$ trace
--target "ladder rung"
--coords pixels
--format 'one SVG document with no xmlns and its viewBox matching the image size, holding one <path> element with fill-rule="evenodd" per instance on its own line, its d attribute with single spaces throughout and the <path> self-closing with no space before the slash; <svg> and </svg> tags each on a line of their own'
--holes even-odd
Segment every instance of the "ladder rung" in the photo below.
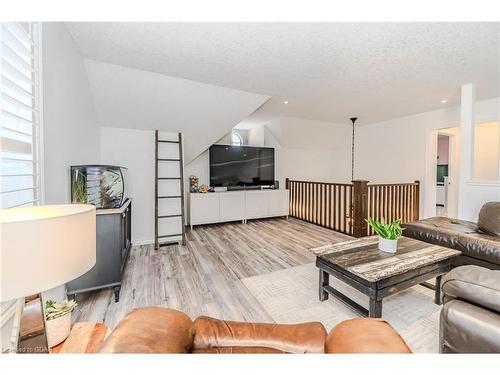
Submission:
<svg viewBox="0 0 500 375">
<path fill-rule="evenodd" d="M 159 196 L 156 198 L 161 199 L 170 199 L 177 198 L 181 198 L 181 196 Z"/>
<path fill-rule="evenodd" d="M 162 235 L 158 236 L 158 238 L 166 238 L 171 237 L 182 236 L 182 233 L 177 233 L 179 234 Z"/>
<path fill-rule="evenodd" d="M 158 180 L 180 180 L 180 177 L 158 177 Z"/>
<path fill-rule="evenodd" d="M 159 158 L 156 160 L 161 161 L 180 161 L 180 159 L 176 159 L 164 158 Z"/>
<path fill-rule="evenodd" d="M 163 143 L 172 143 L 177 144 L 180 142 L 178 141 L 163 140 L 159 140 L 156 142 Z"/>
<path fill-rule="evenodd" d="M 173 215 L 163 215 L 157 217 L 159 218 L 168 218 L 179 217 L 183 216 L 180 214 L 177 214 Z"/>
</svg>

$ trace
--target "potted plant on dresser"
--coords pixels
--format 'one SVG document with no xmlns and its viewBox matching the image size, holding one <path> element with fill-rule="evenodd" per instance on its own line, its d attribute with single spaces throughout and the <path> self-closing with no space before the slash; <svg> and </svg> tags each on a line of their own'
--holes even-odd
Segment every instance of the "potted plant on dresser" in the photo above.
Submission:
<svg viewBox="0 0 500 375">
<path fill-rule="evenodd" d="M 54 347 L 66 339 L 70 333 L 71 325 L 71 313 L 77 304 L 72 300 L 66 300 L 60 303 L 51 300 L 46 301 L 45 310 L 46 326 L 48 346 L 50 348 Z"/>
<path fill-rule="evenodd" d="M 365 221 L 369 222 L 368 223 L 379 236 L 379 242 L 378 246 L 379 250 L 390 253 L 396 253 L 397 249 L 397 241 L 399 237 L 401 237 L 403 229 L 401 227 L 401 219 L 396 220 L 390 223 L 386 223 L 383 218 L 381 221 L 371 218 Z"/>
</svg>

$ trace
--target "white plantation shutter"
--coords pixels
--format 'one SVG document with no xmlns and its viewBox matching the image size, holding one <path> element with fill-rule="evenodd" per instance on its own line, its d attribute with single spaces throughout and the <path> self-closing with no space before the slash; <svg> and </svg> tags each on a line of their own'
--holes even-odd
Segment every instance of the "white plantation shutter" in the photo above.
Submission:
<svg viewBox="0 0 500 375">
<path fill-rule="evenodd" d="M 0 149 L 1 153 L 0 174 L 1 178 L 0 189 L 1 208 L 7 208 L 39 204 L 41 197 L 41 169 L 40 152 L 41 148 L 40 83 L 40 68 L 39 64 L 40 50 L 40 25 L 31 23 L 1 23 L 0 34 L 0 56 L 1 86 Z"/>
</svg>

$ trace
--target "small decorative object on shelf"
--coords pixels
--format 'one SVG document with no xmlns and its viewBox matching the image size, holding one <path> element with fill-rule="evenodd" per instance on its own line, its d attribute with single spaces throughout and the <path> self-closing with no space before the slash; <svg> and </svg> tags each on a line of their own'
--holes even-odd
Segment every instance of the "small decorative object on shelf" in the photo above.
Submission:
<svg viewBox="0 0 500 375">
<path fill-rule="evenodd" d="M 367 221 L 368 223 L 379 236 L 379 242 L 378 246 L 379 250 L 390 253 L 396 253 L 397 249 L 397 240 L 402 234 L 403 230 L 400 225 L 401 223 L 401 219 L 399 219 L 390 223 L 386 223 L 383 219 L 380 221 L 370 218 Z"/>
<path fill-rule="evenodd" d="M 71 313 L 76 306 L 76 302 L 72 300 L 66 300 L 60 303 L 50 300 L 46 301 L 45 312 L 46 324 L 48 347 L 51 348 L 57 345 L 66 339 L 70 333 L 71 325 Z"/>
<path fill-rule="evenodd" d="M 190 192 L 193 193 L 197 193 L 199 190 L 198 184 L 199 182 L 199 178 L 196 176 L 192 175 L 189 177 L 190 183 Z"/>
<path fill-rule="evenodd" d="M 207 193 L 209 191 L 209 187 L 207 185 L 203 184 L 202 184 L 199 189 L 199 193 Z"/>
</svg>

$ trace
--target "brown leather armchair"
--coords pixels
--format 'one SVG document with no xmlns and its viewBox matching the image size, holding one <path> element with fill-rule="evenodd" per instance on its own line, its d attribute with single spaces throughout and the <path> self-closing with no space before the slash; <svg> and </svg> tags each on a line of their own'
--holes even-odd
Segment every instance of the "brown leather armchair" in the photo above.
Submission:
<svg viewBox="0 0 500 375">
<path fill-rule="evenodd" d="M 193 321 L 185 314 L 179 311 L 158 307 L 148 307 L 131 311 L 117 326 L 99 350 L 99 353 L 230 353 L 238 354 L 251 353 L 271 354 L 269 353 L 410 353 L 410 349 L 396 331 L 384 320 L 371 318 L 347 320 L 336 326 L 328 335 L 323 325 L 317 322 L 297 324 L 279 324 L 232 322 L 202 316 Z"/>
<path fill-rule="evenodd" d="M 500 353 L 500 271 L 470 265 L 456 268 L 449 272 L 442 280 L 442 287 L 444 305 L 440 317 L 440 352 L 445 353 Z"/>
</svg>

